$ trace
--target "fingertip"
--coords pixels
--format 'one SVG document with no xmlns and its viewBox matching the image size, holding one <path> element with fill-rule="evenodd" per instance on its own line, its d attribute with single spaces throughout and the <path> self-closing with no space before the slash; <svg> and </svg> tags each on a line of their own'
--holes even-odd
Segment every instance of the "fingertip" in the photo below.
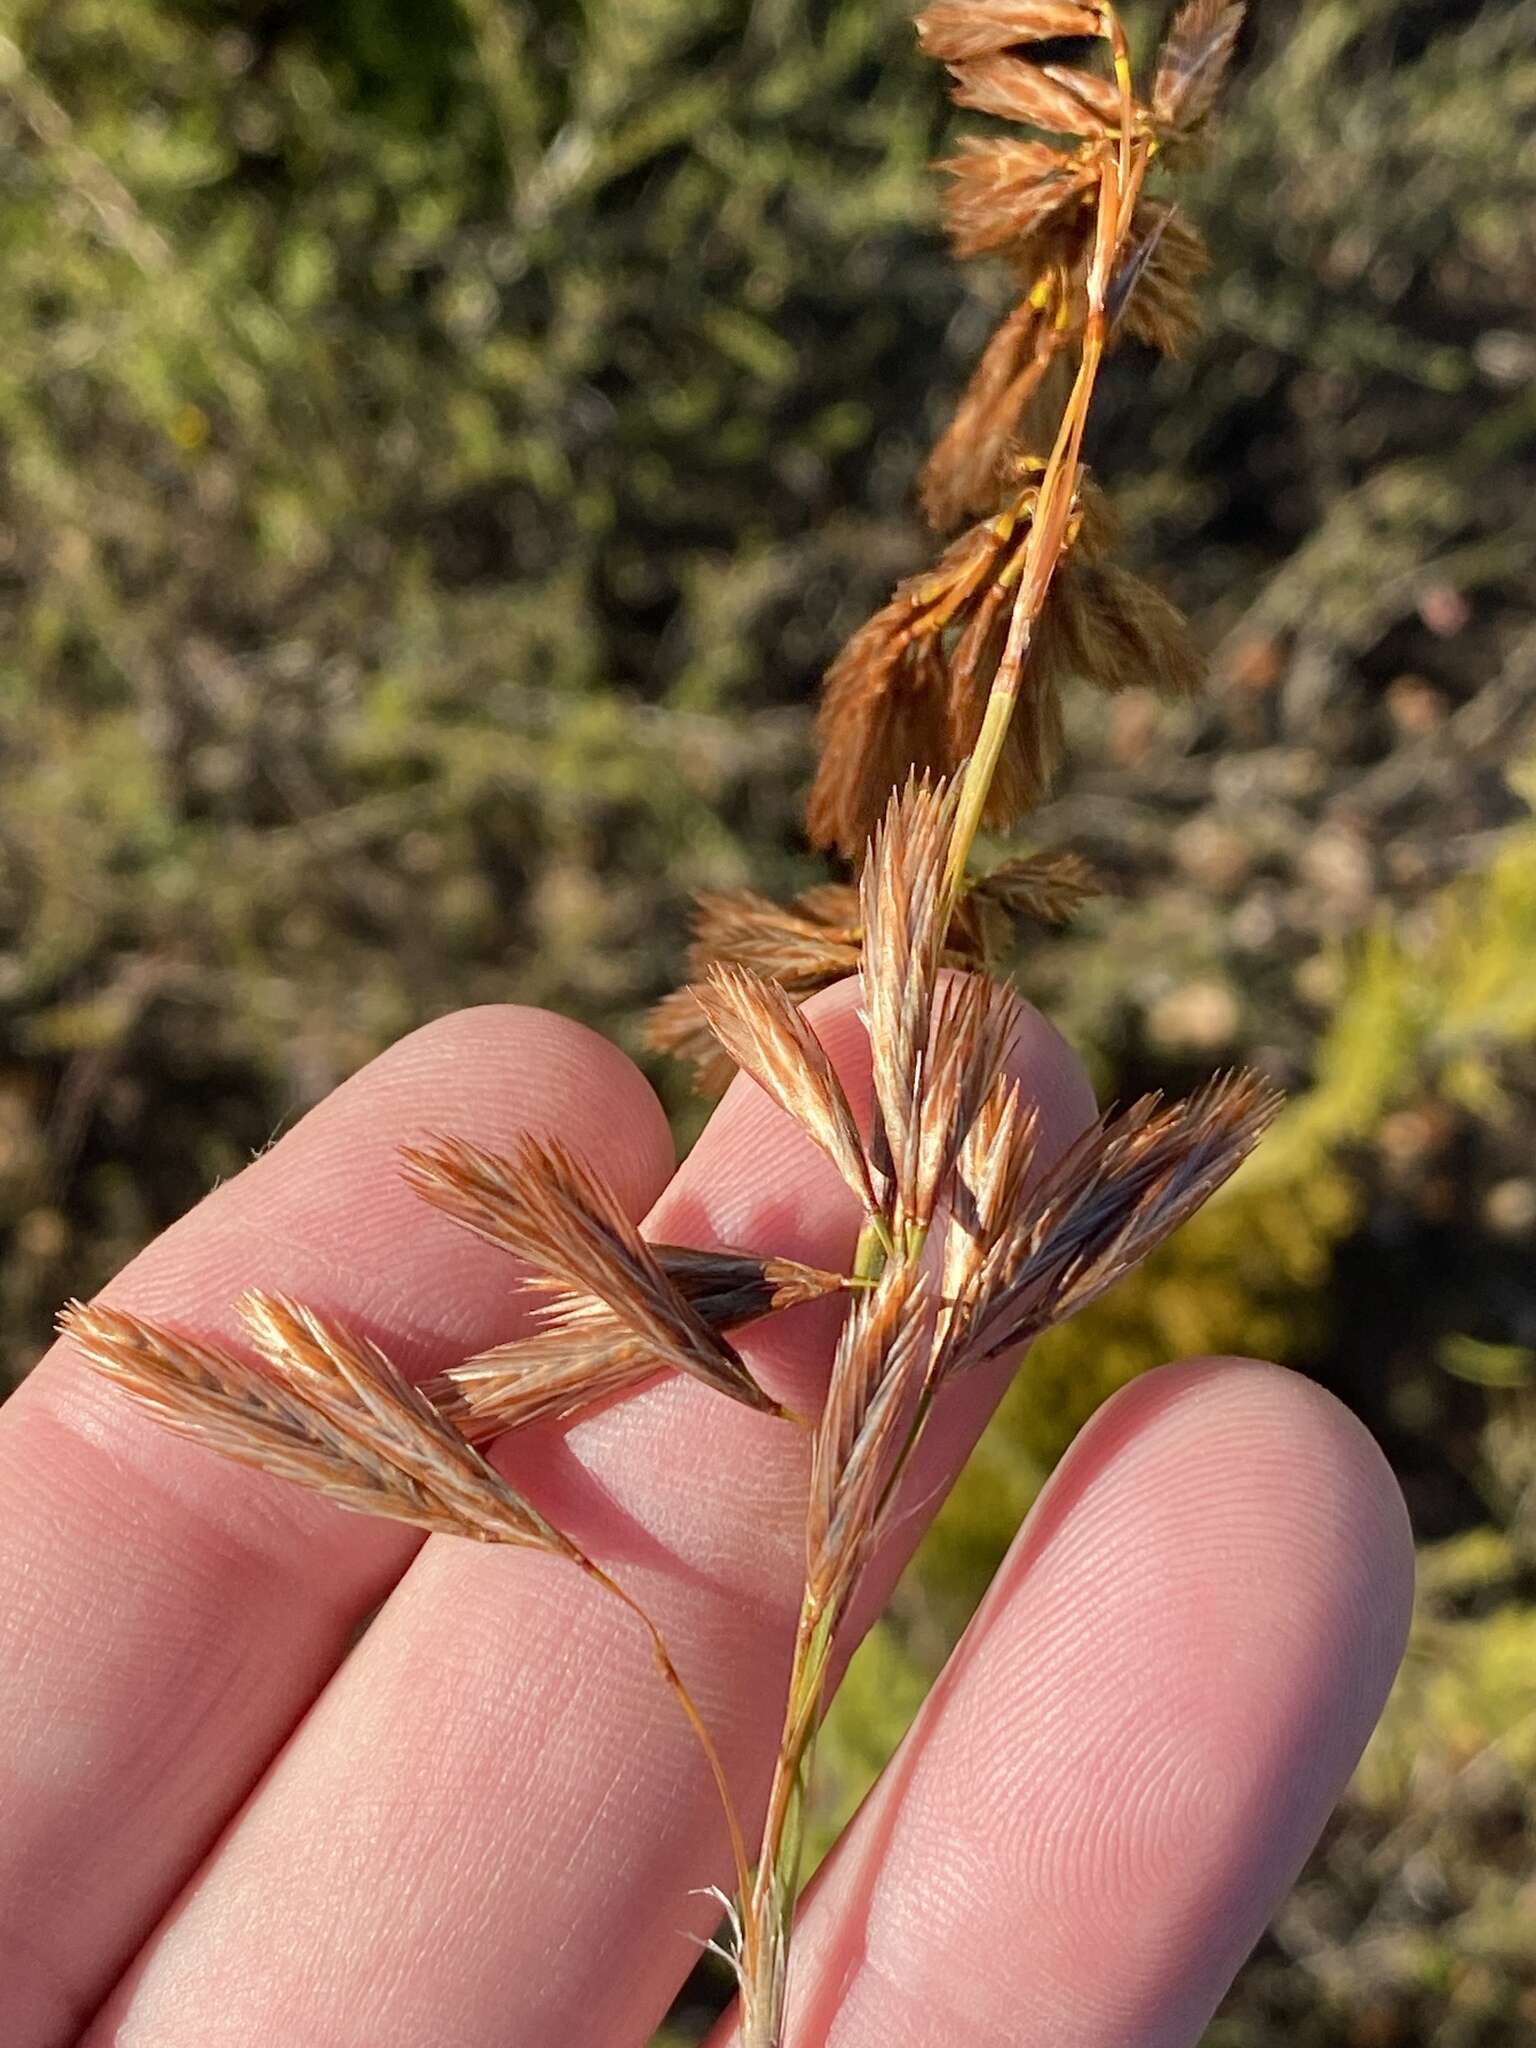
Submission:
<svg viewBox="0 0 1536 2048">
<path fill-rule="evenodd" d="M 394 1044 L 336 1090 L 258 1163 L 266 1174 L 286 1178 L 297 1153 L 307 1173 L 316 1157 L 397 1148 L 428 1131 L 447 1131 L 493 1147 L 511 1132 L 559 1132 L 575 1150 L 597 1161 L 627 1208 L 644 1209 L 672 1172 L 675 1154 L 665 1111 L 646 1079 L 623 1051 L 590 1028 L 556 1013 L 527 1005 L 477 1005 L 433 1019 Z"/>
</svg>

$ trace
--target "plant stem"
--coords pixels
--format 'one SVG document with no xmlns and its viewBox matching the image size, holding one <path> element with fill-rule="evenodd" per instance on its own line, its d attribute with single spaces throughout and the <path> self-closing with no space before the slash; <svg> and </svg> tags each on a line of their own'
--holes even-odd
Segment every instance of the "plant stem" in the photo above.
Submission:
<svg viewBox="0 0 1536 2048">
<path fill-rule="evenodd" d="M 1101 178 L 1094 251 L 1088 282 L 1089 308 L 1077 373 L 1040 486 L 1020 576 L 1020 594 L 1011 618 L 1008 638 L 990 691 L 976 745 L 966 766 L 945 882 L 951 915 L 963 891 L 967 868 L 1024 679 L 1035 626 L 1041 616 L 1054 575 L 1070 546 L 1069 530 L 1077 496 L 1083 438 L 1091 402 L 1108 340 L 1107 297 L 1116 262 L 1150 159 L 1146 145 L 1132 150 L 1127 130 L 1118 161 L 1105 164 Z M 1121 46 L 1116 22 L 1117 69 Z"/>
<path fill-rule="evenodd" d="M 805 1812 L 816 1738 L 823 1714 L 836 1617 L 807 1585 L 798 1622 L 785 1717 L 765 1819 L 760 1858 L 749 1895 L 745 1895 L 740 1973 L 742 2001 L 742 2048 L 782 2048 L 789 1953 L 799 1886 Z"/>
<path fill-rule="evenodd" d="M 648 1635 L 659 1672 L 676 1699 L 704 1755 L 716 1787 L 728 1830 L 738 1890 L 744 1898 L 753 1879 L 743 1832 L 724 1764 L 699 1710 L 672 1659 L 659 1627 L 635 1598 L 598 1565 L 577 1550 L 573 1557 L 583 1571 L 638 1619 Z"/>
<path fill-rule="evenodd" d="M 1034 633 L 1057 569 L 1071 546 L 1086 420 L 1109 339 L 1108 295 L 1151 156 L 1150 140 L 1136 135 L 1129 56 L 1122 28 L 1112 7 L 1103 9 L 1123 109 L 1118 150 L 1102 167 L 1087 289 L 1088 309 L 1076 376 L 1038 491 L 1006 645 L 991 687 L 975 747 L 965 769 L 945 879 L 946 925 L 958 902 L 1025 675 Z M 828 1608 L 807 1583 L 797 1625 L 788 1700 L 757 1864 L 749 1890 L 744 1890 L 740 1959 L 743 2048 L 783 2048 L 789 1955 L 799 1883 L 804 1814 L 815 1744 L 825 1704 L 832 1643 L 842 1613 Z M 861 1231 L 853 1267 L 854 1279 L 876 1278 L 897 1249 L 896 1234 L 886 1219 L 871 1219 Z M 926 1384 L 878 1506 L 883 1514 L 909 1465 L 928 1418 L 934 1389 Z M 921 1257 L 921 1243 L 900 1245 L 903 1258 Z"/>
</svg>

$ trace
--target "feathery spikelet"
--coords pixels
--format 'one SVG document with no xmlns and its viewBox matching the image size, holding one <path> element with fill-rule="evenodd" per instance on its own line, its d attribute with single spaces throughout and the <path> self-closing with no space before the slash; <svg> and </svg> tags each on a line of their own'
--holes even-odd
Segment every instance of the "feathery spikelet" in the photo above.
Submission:
<svg viewBox="0 0 1536 2048">
<path fill-rule="evenodd" d="M 533 1334 L 472 1356 L 425 1385 L 422 1392 L 468 1441 L 479 1443 L 540 1420 L 559 1419 L 645 1384 L 668 1364 L 595 1297 L 561 1294 L 541 1311 L 541 1327 Z M 761 1259 L 749 1254 L 654 1246 L 659 1263 L 711 1329 L 731 1330 L 839 1289 L 842 1277 L 784 1259 Z"/>
<path fill-rule="evenodd" d="M 928 751 L 948 773 L 958 769 L 974 742 L 1017 598 L 1018 572 L 1036 504 L 1039 466 L 1026 458 L 1011 464 L 1011 493 L 998 513 L 955 538 L 932 571 L 900 582 L 889 604 L 851 641 L 832 669 L 820 727 L 823 752 L 807 818 L 812 839 L 855 856 L 883 816 L 891 788 L 871 771 L 881 714 L 882 664 L 868 665 L 871 645 L 924 648 L 944 722 L 943 740 L 928 743 Z M 1055 642 L 1044 620 L 1023 706 L 1010 735 L 988 821 L 1015 816 L 1039 793 L 1060 744 L 1059 667 L 1051 658 Z M 1100 523 L 1097 510 L 1086 506 L 1070 527 L 1073 544 L 1091 548 Z"/>
<path fill-rule="evenodd" d="M 872 1076 L 877 1115 L 873 1153 L 878 1169 L 891 1173 L 902 1218 L 912 1218 L 920 1205 L 921 1157 L 920 1109 L 947 918 L 943 884 L 958 797 L 957 785 L 911 781 L 891 797 L 886 815 L 871 842 L 861 879 L 865 939 L 861 976 L 872 1058 Z"/>
<path fill-rule="evenodd" d="M 945 221 L 954 253 L 963 260 L 1010 248 L 1020 253 L 1047 223 L 1094 191 L 1099 175 L 1097 150 L 1066 153 L 1037 141 L 1006 137 L 963 137 L 957 154 L 935 166 L 952 179 L 944 201 Z"/>
<path fill-rule="evenodd" d="M 984 976 L 952 976 L 941 983 L 933 1005 L 929 1043 L 920 1080 L 915 1173 L 903 1201 L 902 1222 L 910 1229 L 926 1234 L 939 1201 L 946 1199 L 957 1160 L 982 1107 L 998 1085 L 1008 1050 L 1018 1029 L 1021 1005 L 1011 989 Z"/>
<path fill-rule="evenodd" d="M 1237 1074 L 1217 1078 L 1186 1102 L 1164 1109 L 1151 1097 L 1087 1133 L 1044 1178 L 1025 1205 L 989 1246 L 968 1289 L 951 1308 L 942 1370 L 950 1374 L 1019 1347 L 1048 1327 L 1083 1308 L 1154 1249 L 1234 1172 L 1278 1111 L 1279 1097 L 1255 1075 Z"/>
<path fill-rule="evenodd" d="M 1026 918 L 1054 926 L 1067 922 L 1082 904 L 1100 892 L 1100 886 L 1087 862 L 1073 852 L 1048 852 L 1012 857 L 969 882 L 970 898 L 1005 913 L 1011 918 Z"/>
<path fill-rule="evenodd" d="M 249 1467 L 304 1486 L 347 1509 L 400 1521 L 427 1530 L 575 1556 L 572 1547 L 455 1432 L 377 1347 L 279 1296 L 251 1295 L 240 1310 L 268 1364 L 258 1369 L 224 1349 L 108 1306 L 72 1303 L 60 1318 L 60 1329 L 79 1346 L 91 1365 L 172 1432 Z"/>
<path fill-rule="evenodd" d="M 1131 254 L 1110 287 L 1109 306 L 1113 332 L 1146 344 L 1169 357 L 1181 355 L 1200 330 L 1200 306 L 1195 287 L 1212 266 L 1203 236 L 1172 207 L 1145 202 L 1135 213 L 1131 235 Z"/>
<path fill-rule="evenodd" d="M 723 1053 L 694 998 L 691 986 L 668 992 L 656 1002 L 646 1014 L 644 1030 L 645 1043 L 653 1052 L 681 1059 L 691 1068 L 694 1089 L 703 1099 L 712 1100 L 724 1093 L 737 1069 Z"/>
<path fill-rule="evenodd" d="M 1152 110 L 1159 127 L 1186 133 L 1206 118 L 1212 110 L 1231 61 L 1244 12 L 1241 0 L 1187 0 L 1173 21 L 1159 56 L 1152 91 Z"/>
<path fill-rule="evenodd" d="M 970 1299 L 989 1256 L 1018 1215 L 1026 1183 L 1035 1159 L 1039 1117 L 1036 1105 L 1023 1106 L 1017 1083 L 1000 1078 L 982 1103 L 961 1144 L 952 1191 L 942 1270 L 943 1311 L 937 1357 L 941 1362 L 948 1354 L 947 1337 L 958 1309 Z"/>
<path fill-rule="evenodd" d="M 1100 8 L 1073 0 L 937 0 L 916 17 L 916 28 L 923 54 L 942 62 L 957 62 L 1027 44 L 1067 38 L 1098 36 L 1104 27 Z"/>
<path fill-rule="evenodd" d="M 1051 310 L 1057 288 L 1049 283 L 1019 305 L 995 332 L 960 400 L 950 424 L 932 450 L 921 476 L 920 495 L 924 515 L 936 532 L 948 532 L 966 520 L 990 515 L 998 506 L 1007 460 L 1030 404 L 1042 391 L 1072 332 Z"/>
<path fill-rule="evenodd" d="M 869 1216 L 878 1215 L 880 1207 L 854 1115 L 824 1047 L 785 991 L 746 968 L 718 966 L 693 994 L 725 1051 L 807 1134 L 835 1165 Z"/>
<path fill-rule="evenodd" d="M 824 1612 L 838 1613 L 879 1535 L 878 1510 L 927 1371 L 931 1342 L 930 1291 L 926 1278 L 911 1263 L 893 1260 L 875 1288 L 854 1303 L 846 1320 L 835 1357 L 826 1402 L 814 1436 L 807 1534 L 807 1585 L 810 1599 Z"/>
<path fill-rule="evenodd" d="M 782 1411 L 757 1385 L 732 1347 L 707 1325 L 668 1276 L 609 1188 L 561 1143 L 525 1136 L 514 1156 L 504 1157 L 449 1137 L 406 1148 L 402 1156 L 406 1179 L 420 1195 L 456 1220 L 527 1262 L 540 1276 L 570 1292 L 594 1295 L 665 1365 L 687 1373 L 743 1403 L 771 1414 Z"/>
<path fill-rule="evenodd" d="M 689 948 L 690 981 L 702 981 L 715 964 L 743 966 L 789 990 L 798 1002 L 857 971 L 860 941 L 856 892 L 847 885 L 831 884 L 807 889 L 786 908 L 751 890 L 702 893 L 695 901 L 693 942 Z M 681 1057 L 692 1063 L 697 1091 L 710 1098 L 723 1092 L 737 1068 L 723 1052 L 689 987 L 663 997 L 648 1014 L 645 1039 L 653 1050 Z"/>
<path fill-rule="evenodd" d="M 825 676 L 817 729 L 822 754 L 807 813 L 808 833 L 815 844 L 837 847 L 853 859 L 867 838 L 869 818 L 879 815 L 889 793 L 911 773 L 940 773 L 947 759 L 946 676 L 939 626 L 913 620 L 913 579 L 899 587 L 893 601 L 855 633 Z"/>
<path fill-rule="evenodd" d="M 959 107 L 1033 125 L 1049 132 L 1095 138 L 1108 136 L 1118 128 L 1121 116 L 1120 92 L 1113 82 L 1073 67 L 1056 64 L 1034 64 L 1009 55 L 995 54 L 949 65 L 954 103 Z"/>
<path fill-rule="evenodd" d="M 848 885 L 830 884 L 806 890 L 786 908 L 753 891 L 707 892 L 697 897 L 690 959 L 695 979 L 703 979 L 714 964 L 741 965 L 795 992 L 810 992 L 857 971 L 859 952 L 857 893 Z"/>
</svg>

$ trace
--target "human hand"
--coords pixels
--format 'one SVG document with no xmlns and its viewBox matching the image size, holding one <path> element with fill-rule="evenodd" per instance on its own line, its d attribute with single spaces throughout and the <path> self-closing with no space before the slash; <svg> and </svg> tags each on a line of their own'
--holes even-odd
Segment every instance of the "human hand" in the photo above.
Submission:
<svg viewBox="0 0 1536 2048">
<path fill-rule="evenodd" d="M 695 1891 L 728 1867 L 714 1789 L 631 1616 L 555 1559 L 371 1523 L 165 1436 L 60 1344 L 0 1415 L 0 1715 L 0 2036 L 10 2046 L 318 2048 L 639 2047 L 690 1965 L 715 1910 Z M 1397 1489 L 1361 1428 L 1317 1388 L 1264 1365 L 1206 1360 L 1152 1374 L 1108 1405 L 1065 1459 L 908 1740 L 804 1906 L 790 2035 L 797 2048 L 1021 2042 L 1071 2048 L 1162 2048 L 1192 2042 L 1314 1840 L 1380 1710 L 1406 1631 L 1412 1555 Z M 623 1056 L 574 1025 L 530 1011 L 480 1010 L 442 1021 L 394 1048 L 152 1247 L 108 1291 L 118 1305 L 234 1338 L 229 1305 L 251 1283 L 293 1294 L 371 1334 L 420 1377 L 524 1325 L 505 1257 L 422 1208 L 393 1171 L 400 1142 L 442 1128 L 506 1149 L 523 1129 L 563 1136 L 666 1241 L 758 1247 L 826 1266 L 847 1261 L 859 1219 L 836 1172 L 748 1081 L 738 1081 L 681 1171 L 658 1103 Z M 802 1567 L 803 1437 L 677 1378 L 558 1431 L 540 1426 L 495 1455 L 657 1618 L 750 1810 L 767 1783 Z M 864 1589 L 856 1626 L 866 1625 L 1008 1377 L 979 1372 L 946 1395 L 911 1475 L 911 1513 Z M 792 1407 L 808 1407 L 828 1360 L 836 1306 L 818 1302 L 743 1338 L 755 1374 Z M 1093 1113 L 1084 1077 L 1047 1025 L 1027 1014 L 1013 1066 L 1041 1107 L 1044 1149 L 1062 1148 Z M 817 1000 L 816 1024 L 854 1090 L 868 1063 L 850 989 Z"/>
</svg>

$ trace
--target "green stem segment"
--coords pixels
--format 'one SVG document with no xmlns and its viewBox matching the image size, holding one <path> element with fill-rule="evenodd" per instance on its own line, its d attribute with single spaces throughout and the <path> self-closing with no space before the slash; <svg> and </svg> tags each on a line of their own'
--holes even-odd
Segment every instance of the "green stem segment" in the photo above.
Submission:
<svg viewBox="0 0 1536 2048">
<path fill-rule="evenodd" d="M 799 1889 L 805 1818 L 816 1740 L 825 1706 L 836 1617 L 807 1586 L 798 1623 L 786 1713 L 764 1827 L 762 1853 L 745 1906 L 740 1970 L 742 1993 L 742 2048 L 782 2048 L 789 1953 Z"/>
</svg>

